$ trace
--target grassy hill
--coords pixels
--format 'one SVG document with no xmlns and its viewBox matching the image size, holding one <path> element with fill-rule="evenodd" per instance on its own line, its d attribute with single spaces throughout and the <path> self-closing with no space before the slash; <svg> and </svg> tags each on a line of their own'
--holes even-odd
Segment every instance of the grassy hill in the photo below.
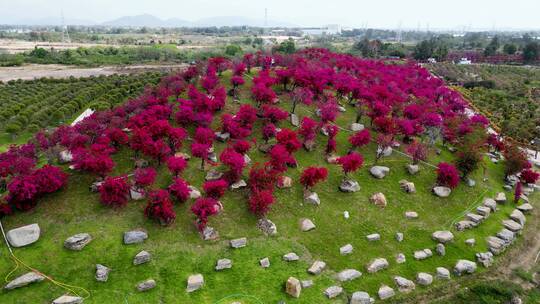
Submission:
<svg viewBox="0 0 540 304">
<path fill-rule="evenodd" d="M 276 190 L 277 201 L 268 216 L 278 227 L 278 236 L 266 237 L 256 226 L 257 218 L 248 211 L 246 191 L 227 191 L 223 199 L 224 211 L 210 219 L 210 224 L 220 233 L 220 241 L 202 241 L 193 223 L 195 218 L 189 209 L 193 200 L 175 206 L 177 217 L 175 223 L 165 228 L 143 217 L 144 201 L 130 201 L 127 207 L 116 210 L 105 207 L 99 203 L 99 195 L 88 190 L 94 178 L 85 173 L 71 172 L 68 188 L 44 198 L 34 210 L 2 219 L 5 230 L 37 222 L 42 230 L 40 240 L 35 244 L 14 250 L 15 255 L 28 264 L 58 281 L 85 288 L 91 294 L 84 303 L 273 303 L 283 300 L 288 303 L 347 303 L 347 297 L 355 291 L 367 291 L 374 298 L 382 283 L 395 288 L 398 295 L 391 300 L 398 302 L 412 299 L 419 293 L 429 293 L 431 287 L 418 286 L 412 294 L 400 294 L 395 287 L 392 276 L 399 275 L 413 280 L 418 272 L 435 273 L 435 268 L 440 266 L 452 269 L 458 259 L 474 260 L 475 253 L 487 251 L 485 238 L 502 229 L 501 220 L 507 218 L 515 206 L 509 202 L 476 228 L 465 232 L 455 232 L 453 224 L 481 204 L 484 198 L 492 197 L 502 189 L 503 166 L 486 161 L 488 181 L 482 183 L 482 172 L 475 172 L 472 176 L 478 183 L 472 188 L 462 183 L 448 198 L 438 198 L 430 192 L 436 177 L 433 167 L 423 164 L 419 174 L 410 177 L 405 168 L 411 159 L 396 152 L 377 163 L 392 169 L 387 177 L 379 181 L 369 174 L 369 169 L 374 163 L 376 144 L 370 144 L 360 150 L 365 159 L 364 167 L 352 176 L 360 182 L 361 190 L 353 194 L 342 193 L 337 189 L 343 175 L 339 166 L 327 164 L 323 157 L 323 135 L 318 135 L 319 146 L 312 152 L 300 151 L 295 153 L 299 166 L 286 172 L 295 181 L 293 188 Z M 46 281 L 0 294 L 0 303 L 48 303 L 67 291 L 50 282 Z M 315 188 L 321 199 L 321 206 L 305 205 L 299 176 L 303 169 L 314 165 L 328 167 L 329 179 Z M 436 242 L 430 239 L 433 231 L 451 229 L 456 237 L 454 242 L 446 246 L 446 257 L 435 255 L 424 261 L 415 261 L 412 252 L 426 248 L 434 249 Z M 302 290 L 300 299 L 293 299 L 284 292 L 284 284 L 289 276 L 315 281 L 313 287 Z M 91 234 L 94 240 L 80 252 L 70 251 L 63 247 L 63 240 L 81 231 Z M 133 151 L 125 149 L 114 155 L 116 165 L 113 175 L 131 173 L 133 169 Z M 205 174 L 199 167 L 198 160 L 191 160 L 183 176 L 192 184 L 201 189 Z M 148 231 L 149 239 L 142 244 L 126 245 L 122 243 L 123 232 L 140 227 Z M 203 273 L 206 286 L 192 294 L 185 291 L 187 277 L 194 273 Z M 372 275 L 366 272 L 365 266 L 371 259 L 385 257 L 390 263 L 390 268 Z M 361 278 L 341 284 L 335 280 L 335 275 L 348 267 L 364 272 Z M 8 274 L 13 267 L 6 246 L 0 246 L 0 274 Z M 97 263 L 113 268 L 107 283 L 96 282 L 94 278 Z M 172 182 L 165 165 L 157 166 L 159 176 L 154 188 L 164 188 Z M 319 277 L 308 274 L 306 270 L 315 259 L 327 262 L 327 269 Z M 346 129 L 355 117 L 354 109 L 350 105 L 335 123 Z M 152 262 L 133 267 L 132 259 L 141 249 L 152 253 Z M 334 300 L 327 300 L 322 291 L 333 285 L 341 285 L 346 292 Z M 135 289 L 135 284 L 149 278 L 156 279 L 157 288 L 142 294 Z M 384 192 L 389 205 L 383 210 L 368 201 L 375 192 Z M 349 147 L 347 139 L 351 132 L 342 130 L 338 136 L 338 154 L 344 155 Z M 415 183 L 418 193 L 408 194 L 401 190 L 398 182 L 404 178 Z M 442 147 L 441 155 L 430 155 L 428 163 L 453 160 L 452 153 Z M 220 257 L 233 260 L 233 268 L 216 273 L 215 263 Z M 247 248 L 230 249 L 228 240 L 240 237 L 248 237 Z M 308 232 L 301 232 L 298 221 L 303 218 L 312 219 L 317 228 Z M 250 103 L 249 80 L 240 93 L 240 103 Z M 265 162 L 265 155 L 253 148 L 248 154 L 254 162 Z M 314 116 L 311 108 L 300 104 L 296 112 L 301 116 Z M 353 254 L 341 256 L 338 248 L 348 243 L 354 246 Z M 282 255 L 295 251 L 301 258 L 295 262 L 282 261 Z M 234 112 L 238 106 L 230 98 L 223 113 Z M 381 241 L 367 242 L 366 235 L 380 232 Z M 268 256 L 272 265 L 266 269 L 259 267 L 259 260 Z M 405 253 L 407 260 L 405 264 L 397 264 L 394 259 L 398 253 Z M 418 211 L 419 219 L 405 219 L 405 211 Z M 289 100 L 282 94 L 280 106 L 289 110 Z M 478 243 L 473 247 L 467 246 L 464 241 L 474 237 Z M 260 141 L 261 122 L 257 122 L 254 132 Z M 397 242 L 394 237 L 397 232 L 404 233 L 404 242 Z M 230 74 L 224 73 L 221 83 L 228 86 Z M 219 153 L 227 144 L 215 142 L 214 146 Z M 19 266 L 14 275 L 22 274 L 27 271 Z M 448 283 L 435 279 L 434 286 Z M 344 210 L 350 213 L 350 219 L 343 218 Z M 293 127 L 287 122 L 282 122 L 280 127 Z"/>
</svg>

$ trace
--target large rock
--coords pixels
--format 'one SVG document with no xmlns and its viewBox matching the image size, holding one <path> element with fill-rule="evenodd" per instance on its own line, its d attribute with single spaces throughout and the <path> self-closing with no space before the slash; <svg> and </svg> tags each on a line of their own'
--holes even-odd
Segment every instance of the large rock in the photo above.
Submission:
<svg viewBox="0 0 540 304">
<path fill-rule="evenodd" d="M 485 218 L 481 215 L 473 213 L 467 213 L 466 216 L 467 219 L 477 224 L 481 223 Z"/>
<path fill-rule="evenodd" d="M 32 271 L 22 275 L 9 282 L 9 283 L 4 286 L 4 289 L 9 290 L 22 287 L 28 285 L 32 283 L 43 281 L 45 279 L 42 275 Z"/>
<path fill-rule="evenodd" d="M 488 247 L 491 253 L 497 255 L 503 252 L 506 248 L 511 242 L 512 241 L 506 241 L 506 240 L 499 237 L 489 236 L 487 239 Z M 513 234 L 514 233 L 506 229 L 503 229 L 505 232 L 502 233 L 506 234 L 506 230 L 507 231 Z M 506 235 L 504 236 L 506 237 L 510 237 Z"/>
<path fill-rule="evenodd" d="M 346 269 L 338 273 L 338 280 L 342 282 L 351 281 L 360 277 L 361 277 L 362 273 L 359 271 L 355 269 Z"/>
<path fill-rule="evenodd" d="M 439 197 L 440 197 L 444 198 L 449 196 L 451 193 L 451 189 L 447 187 L 439 186 L 437 186 L 433 188 L 433 192 Z"/>
<path fill-rule="evenodd" d="M 517 210 L 518 209 L 521 211 L 525 213 L 527 213 L 533 210 L 533 206 L 529 203 L 524 203 L 524 204 L 517 206 Z"/>
<path fill-rule="evenodd" d="M 504 192 L 500 192 L 496 195 L 495 200 L 496 202 L 500 204 L 504 204 L 507 200 L 506 195 Z"/>
<path fill-rule="evenodd" d="M 395 281 L 397 287 L 400 292 L 406 293 L 410 292 L 414 290 L 416 286 L 414 282 L 403 277 L 397 276 L 394 277 L 394 283 Z"/>
<path fill-rule="evenodd" d="M 215 230 L 215 228 L 209 226 L 205 226 L 205 227 L 201 233 L 202 238 L 206 241 L 210 240 L 210 241 L 219 239 L 219 234 L 217 230 Z"/>
<path fill-rule="evenodd" d="M 343 192 L 350 193 L 358 192 L 361 188 L 358 182 L 354 180 L 346 179 L 342 181 L 339 187 L 339 190 Z"/>
<path fill-rule="evenodd" d="M 352 132 L 356 132 L 361 131 L 365 128 L 363 124 L 357 123 L 353 123 L 350 125 L 350 129 Z"/>
<path fill-rule="evenodd" d="M 286 261 L 290 262 L 293 261 L 297 261 L 299 260 L 299 256 L 295 253 L 293 252 L 289 252 L 291 253 L 288 253 L 283 256 L 283 260 Z"/>
<path fill-rule="evenodd" d="M 503 220 L 503 226 L 507 229 L 513 232 L 519 232 L 521 229 L 522 231 L 523 226 L 517 222 L 513 220 Z"/>
<path fill-rule="evenodd" d="M 349 304 L 371 304 L 375 302 L 373 298 L 371 298 L 367 292 L 359 291 L 352 293 L 352 295 Z"/>
<path fill-rule="evenodd" d="M 195 187 L 191 185 L 189 186 L 188 187 L 190 192 L 189 193 L 190 198 L 192 199 L 196 199 L 200 197 L 201 197 L 201 192 Z"/>
<path fill-rule="evenodd" d="M 417 212 L 413 211 L 409 211 L 405 212 L 405 217 L 408 219 L 417 219 L 419 217 Z"/>
<path fill-rule="evenodd" d="M 148 252 L 143 250 L 136 255 L 133 260 L 133 265 L 138 265 L 149 262 L 151 259 L 151 254 Z"/>
<path fill-rule="evenodd" d="M 132 200 L 141 200 L 145 198 L 146 194 L 145 190 L 140 188 L 134 187 L 132 186 L 130 189 L 130 196 Z"/>
<path fill-rule="evenodd" d="M 490 215 L 491 211 L 491 208 L 486 206 L 478 206 L 476 210 L 477 213 L 485 218 L 486 218 Z"/>
<path fill-rule="evenodd" d="M 260 265 L 262 268 L 266 268 L 270 267 L 270 262 L 268 257 L 266 257 L 264 258 L 259 261 Z"/>
<path fill-rule="evenodd" d="M 138 291 L 143 292 L 150 290 L 156 287 L 156 283 L 155 280 L 151 279 L 149 279 L 142 282 L 138 283 L 136 287 Z"/>
<path fill-rule="evenodd" d="M 277 227 L 271 220 L 264 218 L 258 219 L 257 226 L 264 234 L 269 235 L 276 235 L 277 233 Z"/>
<path fill-rule="evenodd" d="M 73 156 L 71 152 L 68 150 L 64 150 L 59 153 L 59 159 L 60 163 L 68 163 L 72 161 L 73 160 Z"/>
<path fill-rule="evenodd" d="M 400 254 L 397 254 L 396 258 L 396 262 L 397 264 L 401 264 L 406 262 L 406 258 L 404 254 L 402 253 L 398 253 Z"/>
<path fill-rule="evenodd" d="M 124 244 L 134 244 L 141 243 L 148 238 L 148 234 L 145 231 L 141 230 L 135 230 L 131 231 L 125 232 L 123 238 Z"/>
<path fill-rule="evenodd" d="M 304 197 L 304 201 L 307 203 L 315 205 L 320 205 L 320 199 L 317 193 L 316 192 L 306 191 L 305 190 Z"/>
<path fill-rule="evenodd" d="M 230 185 L 230 189 L 232 190 L 235 190 L 247 187 L 247 184 L 245 180 L 242 179 Z"/>
<path fill-rule="evenodd" d="M 83 298 L 81 297 L 75 296 L 63 295 L 52 301 L 54 302 L 51 303 L 56 304 L 79 304 L 83 303 Z"/>
<path fill-rule="evenodd" d="M 204 279 L 202 274 L 195 274 L 189 276 L 187 282 L 187 286 L 186 290 L 188 293 L 193 292 L 201 288 L 204 284 Z"/>
<path fill-rule="evenodd" d="M 463 274 L 471 274 L 475 272 L 477 268 L 477 267 L 476 263 L 468 260 L 464 260 L 462 259 L 457 262 L 454 268 L 454 273 L 459 276 Z"/>
<path fill-rule="evenodd" d="M 302 280 L 301 283 L 301 285 L 303 289 L 312 287 L 314 283 L 313 280 Z"/>
<path fill-rule="evenodd" d="M 436 268 L 437 278 L 445 280 L 449 280 L 450 278 L 450 271 L 447 269 L 443 267 L 438 267 Z"/>
<path fill-rule="evenodd" d="M 64 241 L 64 247 L 71 250 L 79 251 L 83 249 L 86 245 L 92 241 L 92 237 L 87 233 L 80 233 L 70 237 Z"/>
<path fill-rule="evenodd" d="M 446 230 L 444 231 L 436 231 L 432 234 L 432 238 L 436 241 L 444 244 L 450 242 L 454 239 L 454 236 L 452 232 Z"/>
<path fill-rule="evenodd" d="M 340 249 L 340 254 L 342 255 L 346 255 L 352 253 L 353 249 L 353 246 L 350 244 L 349 244 L 342 246 Z"/>
<path fill-rule="evenodd" d="M 476 243 L 476 239 L 474 238 L 470 238 L 465 240 L 465 244 L 469 246 L 475 246 Z"/>
<path fill-rule="evenodd" d="M 382 270 L 387 268 L 389 265 L 388 261 L 384 258 L 377 258 L 373 260 L 367 265 L 367 272 L 370 273 L 374 273 Z"/>
<path fill-rule="evenodd" d="M 515 233 L 505 228 L 502 229 L 502 230 L 497 233 L 497 237 L 501 239 L 507 244 L 509 244 L 513 242 L 515 238 Z"/>
<path fill-rule="evenodd" d="M 384 208 L 387 206 L 387 202 L 386 198 L 384 194 L 380 192 L 374 194 L 370 197 L 370 201 L 376 205 L 382 208 Z"/>
<path fill-rule="evenodd" d="M 433 255 L 431 250 L 429 249 L 422 249 L 424 250 L 415 251 L 414 254 L 414 258 L 417 260 L 423 260 L 428 258 L 432 256 Z"/>
<path fill-rule="evenodd" d="M 289 277 L 286 283 L 285 290 L 286 288 L 286 293 L 295 298 L 299 298 L 301 293 L 302 288 L 301 283 L 297 278 L 293 277 Z"/>
<path fill-rule="evenodd" d="M 370 170 L 371 175 L 379 179 L 381 179 L 385 177 L 390 171 L 390 168 L 383 166 L 372 166 Z"/>
<path fill-rule="evenodd" d="M 520 210 L 516 209 L 514 209 L 510 215 L 510 218 L 519 223 L 523 226 L 525 225 L 526 220 L 525 216 Z"/>
<path fill-rule="evenodd" d="M 476 223 L 469 220 L 464 220 L 457 222 L 455 225 L 455 227 L 457 231 L 461 231 L 475 227 L 477 225 Z"/>
<path fill-rule="evenodd" d="M 209 171 L 208 171 L 205 177 L 205 180 L 210 181 L 221 179 L 223 175 L 223 173 L 213 169 Z"/>
<path fill-rule="evenodd" d="M 432 284 L 433 280 L 433 276 L 430 274 L 422 272 L 421 272 L 417 274 L 416 279 L 418 284 L 420 285 L 427 286 Z"/>
<path fill-rule="evenodd" d="M 375 241 L 379 241 L 381 237 L 380 234 L 376 233 L 372 234 L 366 236 L 367 240 L 371 242 Z"/>
<path fill-rule="evenodd" d="M 296 114 L 292 113 L 294 114 L 290 114 L 290 121 L 293 126 L 298 127 L 299 125 L 299 118 Z"/>
<path fill-rule="evenodd" d="M 96 272 L 95 277 L 96 281 L 101 282 L 106 282 L 108 279 L 109 274 L 111 269 L 105 266 L 100 264 L 96 264 Z"/>
<path fill-rule="evenodd" d="M 486 268 L 490 267 L 493 263 L 493 253 L 489 252 L 483 252 L 481 253 L 476 253 L 476 256 L 475 254 L 478 263 L 484 267 Z"/>
<path fill-rule="evenodd" d="M 334 298 L 338 296 L 343 292 L 343 288 L 339 286 L 330 286 L 332 287 L 328 287 L 324 292 L 325 295 L 330 299 Z"/>
<path fill-rule="evenodd" d="M 416 192 L 415 185 L 413 182 L 410 182 L 406 180 L 399 180 L 400 188 L 406 192 L 407 193 L 414 193 Z"/>
<path fill-rule="evenodd" d="M 217 261 L 215 268 L 216 271 L 219 271 L 224 269 L 228 269 L 232 268 L 232 261 L 229 259 L 228 259 L 224 258 L 226 259 L 221 259 Z"/>
<path fill-rule="evenodd" d="M 290 188 L 292 187 L 292 178 L 287 176 L 281 176 L 277 182 L 277 187 L 281 189 Z"/>
<path fill-rule="evenodd" d="M 483 202 L 483 206 L 486 207 L 490 208 L 491 212 L 493 212 L 497 211 L 497 204 L 494 199 L 490 198 L 485 198 Z"/>
<path fill-rule="evenodd" d="M 221 142 L 225 142 L 229 140 L 230 136 L 230 133 L 226 132 L 215 132 L 216 139 Z"/>
<path fill-rule="evenodd" d="M 445 256 L 446 252 L 446 249 L 444 244 L 440 243 L 436 245 L 436 250 L 435 248 L 436 253 L 440 256 Z"/>
<path fill-rule="evenodd" d="M 326 263 L 322 261 L 315 261 L 309 268 L 307 271 L 311 274 L 316 275 L 320 274 L 325 268 L 326 267 Z"/>
<path fill-rule="evenodd" d="M 419 171 L 419 167 L 418 165 L 408 164 L 406 167 L 408 172 L 410 173 L 408 174 L 414 175 L 418 173 Z"/>
<path fill-rule="evenodd" d="M 395 237 L 396 241 L 401 242 L 404 240 L 404 234 L 400 232 L 399 232 L 395 234 Z"/>
<path fill-rule="evenodd" d="M 385 300 L 394 296 L 395 295 L 395 291 L 391 288 L 388 286 L 384 285 L 380 287 L 378 291 L 378 295 L 381 300 Z"/>
<path fill-rule="evenodd" d="M 31 244 L 35 242 L 39 239 L 40 235 L 40 228 L 38 224 L 32 224 L 13 229 L 9 230 L 6 234 L 7 239 L 12 247 L 22 247 Z"/>
<path fill-rule="evenodd" d="M 306 232 L 312 230 L 316 228 L 315 224 L 309 219 L 301 219 L 300 223 L 300 227 L 301 231 Z"/>
<path fill-rule="evenodd" d="M 233 248 L 241 248 L 246 246 L 247 244 L 247 238 L 243 237 L 244 238 L 241 238 L 230 240 L 230 246 Z"/>
</svg>

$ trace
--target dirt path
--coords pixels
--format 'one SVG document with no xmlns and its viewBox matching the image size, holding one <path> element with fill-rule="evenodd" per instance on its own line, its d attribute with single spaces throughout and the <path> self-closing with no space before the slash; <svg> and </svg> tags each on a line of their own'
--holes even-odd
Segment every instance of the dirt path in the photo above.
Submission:
<svg viewBox="0 0 540 304">
<path fill-rule="evenodd" d="M 0 67 L 0 81 L 6 82 L 10 80 L 14 80 L 19 79 L 28 80 L 45 77 L 57 78 L 80 77 L 86 77 L 104 75 L 141 73 L 148 71 L 155 71 L 170 72 L 174 70 L 179 70 L 185 68 L 187 64 L 143 65 L 113 66 L 107 66 L 92 68 L 88 68 L 65 65 L 51 64 L 44 65 L 32 64 L 15 67 Z"/>
</svg>

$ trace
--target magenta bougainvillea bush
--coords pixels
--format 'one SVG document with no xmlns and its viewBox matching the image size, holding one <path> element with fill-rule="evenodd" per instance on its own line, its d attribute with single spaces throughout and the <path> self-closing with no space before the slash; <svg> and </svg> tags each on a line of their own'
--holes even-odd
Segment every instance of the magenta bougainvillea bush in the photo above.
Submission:
<svg viewBox="0 0 540 304">
<path fill-rule="evenodd" d="M 295 156 L 302 146 L 314 147 L 316 142 L 328 156 L 343 152 L 337 161 L 346 176 L 353 174 L 363 165 L 364 159 L 358 149 L 374 141 L 381 152 L 399 142 L 403 142 L 414 163 L 427 158 L 427 150 L 434 140 L 440 139 L 446 144 L 453 144 L 479 129 L 485 129 L 489 122 L 481 115 L 468 115 L 466 99 L 413 61 L 398 64 L 381 60 L 365 60 L 346 54 L 333 53 L 325 49 L 304 49 L 294 54 L 286 55 L 259 52 L 245 55 L 239 60 L 217 57 L 163 78 L 158 85 L 148 88 L 140 96 L 110 110 L 99 111 L 75 125 L 40 131 L 27 144 L 11 147 L 0 155 L 0 181 L 6 192 L 0 200 L 0 216 L 33 208 L 41 197 L 66 187 L 69 170 L 85 172 L 103 181 L 99 189 L 101 202 L 105 205 L 119 207 L 129 203 L 129 188 L 134 186 L 148 190 L 149 196 L 145 215 L 164 224 L 171 224 L 175 217 L 173 201 L 186 202 L 191 195 L 190 177 L 184 174 L 192 162 L 203 170 L 219 170 L 222 178 L 202 184 L 203 195 L 190 206 L 199 229 L 205 229 L 210 216 L 215 215 L 222 207 L 219 201 L 229 189 L 230 185 L 243 179 L 247 181 L 246 207 L 257 216 L 264 216 L 275 203 L 275 188 L 289 168 L 300 166 Z M 350 151 L 344 151 L 337 145 L 341 127 L 335 122 L 342 122 L 343 104 L 353 106 L 357 114 L 353 122 L 358 122 L 360 118 L 368 118 L 369 129 L 347 135 Z M 454 188 L 459 182 L 459 174 L 453 165 L 441 163 L 438 169 L 437 183 Z M 307 189 L 327 178 L 326 168 L 309 167 L 303 171 L 300 183 Z M 527 168 L 520 176 L 526 182 L 537 181 L 538 175 L 520 163 L 508 173 L 516 174 Z M 118 172 L 123 166 L 115 166 L 119 152 L 126 153 L 135 163 L 128 172 Z M 512 150 L 499 137 L 489 136 L 486 143 L 493 151 Z M 299 129 L 287 129 L 284 122 L 301 108 L 303 117 Z M 264 147 L 264 160 L 253 163 L 246 162 L 248 151 Z M 216 149 L 216 138 L 223 142 L 223 134 L 228 134 L 229 142 Z M 251 104 L 234 102 L 241 92 L 243 99 L 251 98 Z M 230 68 L 232 75 L 227 82 L 219 76 Z M 138 164 L 142 159 L 148 167 Z M 167 191 L 158 188 L 168 185 Z M 163 166 L 169 170 L 156 170 Z M 155 182 L 159 171 L 159 182 Z"/>
</svg>

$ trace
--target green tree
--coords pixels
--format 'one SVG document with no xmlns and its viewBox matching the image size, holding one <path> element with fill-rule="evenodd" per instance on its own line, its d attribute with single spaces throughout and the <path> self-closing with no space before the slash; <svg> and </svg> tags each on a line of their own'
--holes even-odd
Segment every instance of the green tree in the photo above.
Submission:
<svg viewBox="0 0 540 304">
<path fill-rule="evenodd" d="M 500 46 L 499 40 L 498 36 L 494 36 L 486 48 L 485 47 L 484 54 L 486 56 L 492 56 L 496 54 Z"/>
<path fill-rule="evenodd" d="M 523 52 L 523 58 L 525 62 L 533 62 L 539 59 L 540 51 L 540 45 L 536 42 L 530 42 L 524 47 Z"/>
<path fill-rule="evenodd" d="M 508 43 L 503 46 L 503 50 L 505 54 L 511 55 L 515 54 L 517 50 L 517 46 L 516 45 L 511 43 Z"/>
<path fill-rule="evenodd" d="M 232 45 L 227 45 L 225 50 L 225 54 L 229 56 L 234 56 L 242 52 L 242 50 L 240 46 L 234 44 Z"/>
<path fill-rule="evenodd" d="M 288 54 L 291 54 L 295 52 L 296 50 L 296 46 L 294 40 L 291 38 L 290 38 L 286 40 L 282 42 L 281 42 L 277 49 L 277 51 Z"/>
</svg>

